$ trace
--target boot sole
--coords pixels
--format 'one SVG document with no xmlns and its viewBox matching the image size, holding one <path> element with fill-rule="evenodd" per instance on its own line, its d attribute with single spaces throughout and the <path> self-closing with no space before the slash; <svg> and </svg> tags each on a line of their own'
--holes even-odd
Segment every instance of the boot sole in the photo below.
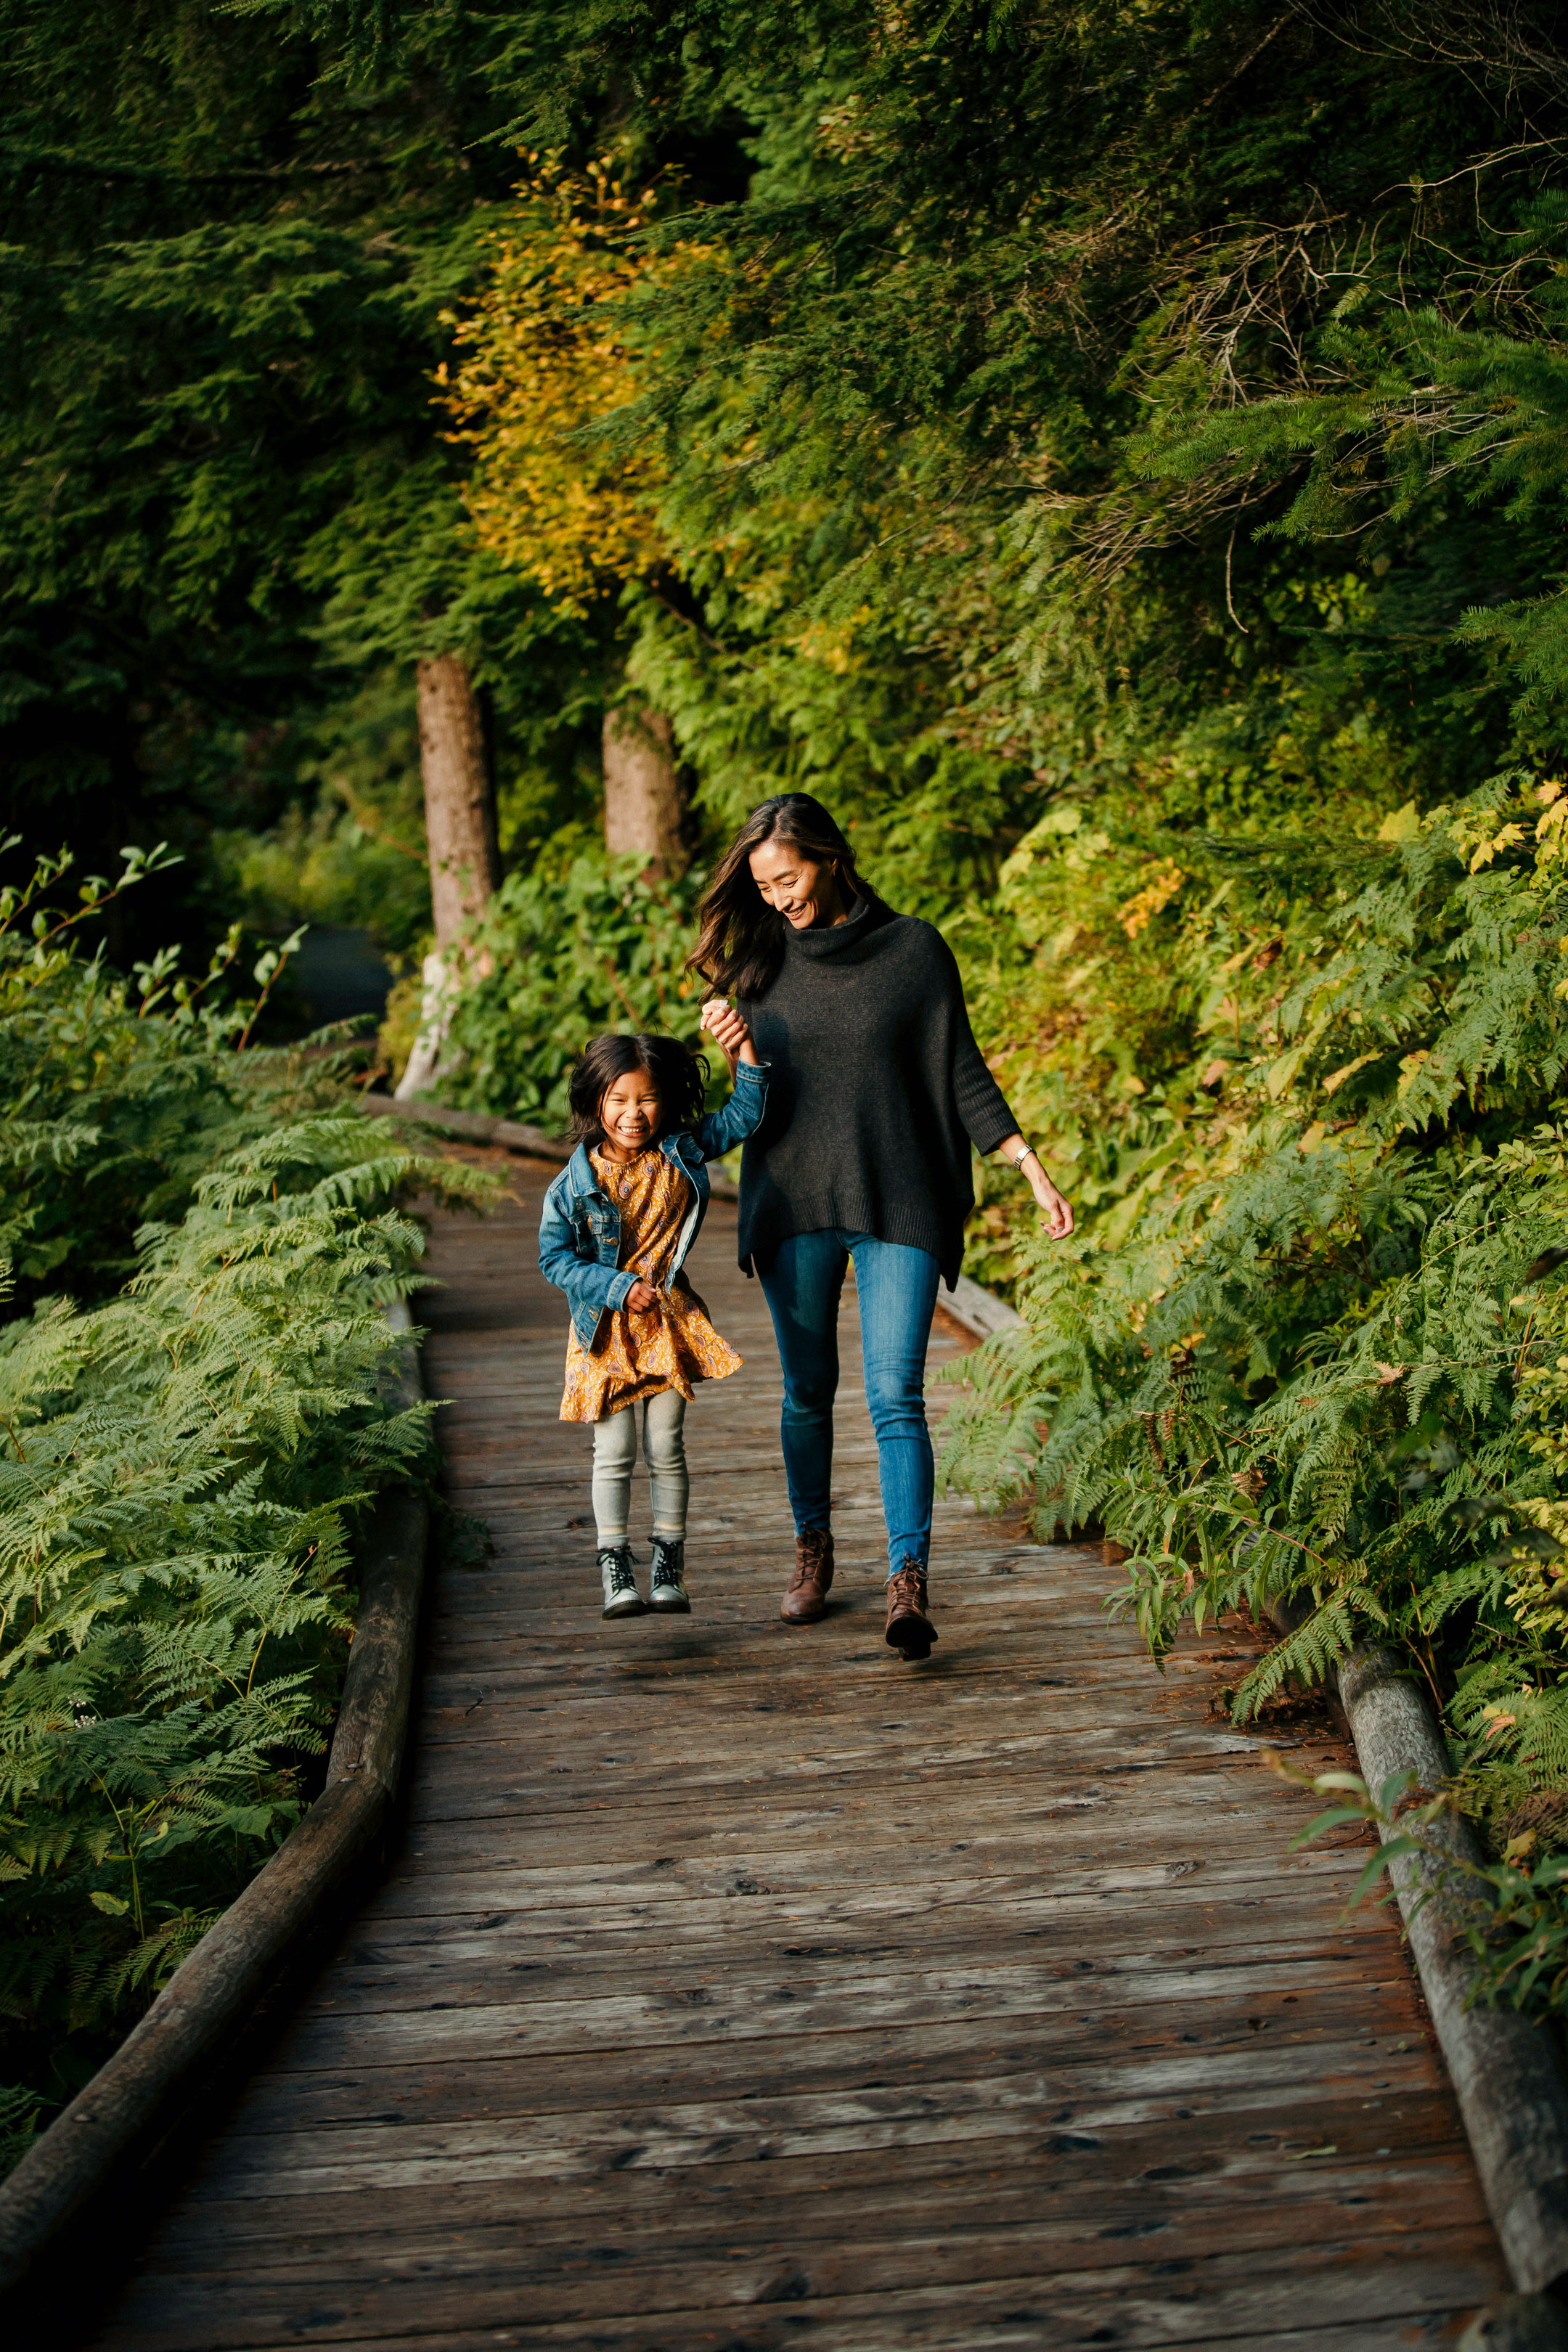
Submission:
<svg viewBox="0 0 1568 2352">
<path fill-rule="evenodd" d="M 908 1661 L 922 1660 L 929 1657 L 931 1647 L 938 1638 L 937 1630 L 925 1621 L 917 1619 L 903 1619 L 888 1630 L 885 1638 L 888 1645 L 899 1653 Z"/>
<path fill-rule="evenodd" d="M 648 1606 L 650 1612 L 664 1614 L 690 1613 L 690 1600 L 684 1595 L 678 1599 L 667 1601 L 656 1598 L 650 1600 Z"/>
<path fill-rule="evenodd" d="M 602 1619 L 607 1621 L 627 1618 L 647 1613 L 646 1606 L 639 1599 L 636 1603 L 605 1608 L 601 1611 Z"/>
</svg>

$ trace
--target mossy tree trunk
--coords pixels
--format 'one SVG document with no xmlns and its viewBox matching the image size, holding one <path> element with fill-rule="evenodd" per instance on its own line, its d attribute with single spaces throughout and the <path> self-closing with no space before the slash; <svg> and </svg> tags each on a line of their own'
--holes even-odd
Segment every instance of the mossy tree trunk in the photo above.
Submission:
<svg viewBox="0 0 1568 2352">
<path fill-rule="evenodd" d="M 419 1034 L 395 1092 L 405 1100 L 430 1089 L 439 1076 L 454 989 L 461 983 L 453 951 L 468 923 L 482 911 L 500 882 L 500 868 L 493 780 L 489 762 L 482 710 L 466 661 L 446 654 L 417 663 L 418 728 L 436 950 L 425 959 L 423 1003 Z"/>
<path fill-rule="evenodd" d="M 418 722 L 435 936 L 437 953 L 445 953 L 499 887 L 500 874 L 494 793 L 487 757 L 482 711 L 466 663 L 455 655 L 420 661 L 417 667 Z"/>
<path fill-rule="evenodd" d="M 605 714 L 603 733 L 605 845 L 612 855 L 637 853 L 644 857 L 647 873 L 663 877 L 679 877 L 689 860 L 681 838 L 682 803 L 670 720 L 662 714 L 645 708 L 614 708 Z"/>
</svg>

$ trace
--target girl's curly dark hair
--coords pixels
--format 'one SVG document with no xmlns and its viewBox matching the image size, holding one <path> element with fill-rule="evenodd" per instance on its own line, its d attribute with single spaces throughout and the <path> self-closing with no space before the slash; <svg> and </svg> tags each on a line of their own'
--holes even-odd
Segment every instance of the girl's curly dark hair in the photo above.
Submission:
<svg viewBox="0 0 1568 2352">
<path fill-rule="evenodd" d="M 661 1117 L 655 1139 L 697 1127 L 704 1112 L 709 1064 L 675 1039 L 653 1035 L 609 1033 L 593 1039 L 575 1061 L 569 1083 L 569 1105 L 575 1140 L 591 1147 L 604 1139 L 600 1113 L 605 1096 L 615 1081 L 640 1068 L 652 1080 L 661 1097 Z"/>
</svg>

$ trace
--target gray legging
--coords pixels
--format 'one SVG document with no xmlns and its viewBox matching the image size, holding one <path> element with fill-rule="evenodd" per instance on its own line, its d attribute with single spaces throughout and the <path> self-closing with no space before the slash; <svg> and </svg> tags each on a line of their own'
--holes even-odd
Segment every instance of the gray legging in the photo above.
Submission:
<svg viewBox="0 0 1568 2352">
<path fill-rule="evenodd" d="M 595 1423 L 592 1495 L 598 1547 L 619 1546 L 627 1540 L 631 1479 L 637 1454 L 638 1412 L 642 1415 L 644 1455 L 652 1489 L 653 1534 L 673 1540 L 685 1537 L 689 1484 L 683 1441 L 683 1422 L 686 1401 L 677 1391 L 666 1390 L 651 1397 L 639 1407 L 636 1402 Z"/>
</svg>

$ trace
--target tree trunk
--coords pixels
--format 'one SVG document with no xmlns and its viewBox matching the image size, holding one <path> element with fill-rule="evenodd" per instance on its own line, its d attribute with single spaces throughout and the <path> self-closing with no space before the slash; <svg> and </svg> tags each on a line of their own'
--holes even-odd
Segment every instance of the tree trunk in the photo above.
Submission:
<svg viewBox="0 0 1568 2352">
<path fill-rule="evenodd" d="M 411 1099 L 434 1087 L 441 1074 L 454 990 L 461 982 L 449 952 L 469 921 L 482 910 L 500 881 L 495 802 L 481 710 L 465 662 L 450 654 L 417 664 L 417 697 L 421 762 L 436 949 L 424 960 L 421 1028 L 395 1092 L 402 1099 Z"/>
<path fill-rule="evenodd" d="M 420 748 L 436 947 L 443 954 L 492 896 L 500 880 L 494 796 L 489 773 L 481 711 L 464 661 L 449 655 L 418 663 L 417 678 Z"/>
<path fill-rule="evenodd" d="M 636 853 L 645 857 L 647 873 L 658 877 L 679 877 L 689 862 L 680 836 L 681 806 L 670 719 L 654 710 L 620 709 L 606 712 L 603 732 L 605 845 L 611 855 Z"/>
</svg>

